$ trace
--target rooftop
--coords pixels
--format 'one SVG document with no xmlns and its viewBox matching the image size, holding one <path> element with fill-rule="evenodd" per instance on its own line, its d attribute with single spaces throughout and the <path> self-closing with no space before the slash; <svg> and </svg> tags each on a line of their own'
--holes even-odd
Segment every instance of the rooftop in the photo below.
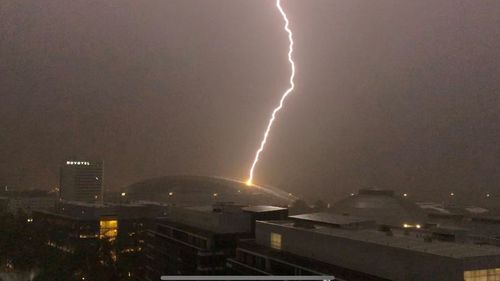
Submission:
<svg viewBox="0 0 500 281">
<path fill-rule="evenodd" d="M 243 207 L 242 210 L 244 211 L 257 213 L 266 212 L 278 211 L 287 210 L 287 208 L 278 207 L 274 206 L 264 205 L 256 205 L 258 206 L 253 206 Z"/>
<path fill-rule="evenodd" d="M 333 225 L 344 225 L 360 223 L 373 222 L 373 220 L 366 219 L 352 216 L 340 215 L 333 214 L 329 213 L 319 212 L 321 213 L 314 213 L 289 216 L 290 219 L 295 220 L 299 220 L 319 223 Z"/>
<path fill-rule="evenodd" d="M 87 202 L 77 201 L 62 200 L 59 202 L 63 205 L 67 205 L 70 206 L 70 205 L 83 207 L 96 208 L 103 208 L 108 207 L 104 204 L 100 203 L 93 203 Z"/>
<path fill-rule="evenodd" d="M 437 241 L 426 242 L 422 239 L 408 236 L 389 236 L 384 232 L 373 230 L 346 230 L 337 228 L 318 226 L 314 228 L 300 228 L 295 226 L 293 222 L 289 221 L 266 221 L 261 223 L 296 229 L 309 232 L 314 232 L 339 238 L 360 241 L 370 243 L 412 251 L 459 259 L 472 257 L 500 255 L 500 248 L 491 246 L 453 243 Z"/>
<path fill-rule="evenodd" d="M 38 213 L 42 213 L 48 215 L 57 216 L 63 218 L 70 218 L 76 220 L 96 220 L 104 216 L 115 216 L 121 219 L 147 219 L 156 217 L 165 214 L 166 208 L 161 206 L 140 204 L 97 204 L 78 202 L 63 201 L 56 205 L 55 209 L 51 211 L 41 211 L 37 210 Z"/>
<path fill-rule="evenodd" d="M 217 204 L 213 205 L 190 207 L 174 206 L 170 207 L 165 219 L 171 222 L 186 225 L 220 234 L 225 233 L 229 233 L 248 232 L 250 228 L 250 214 L 243 212 L 240 205 L 232 205 Z"/>
</svg>

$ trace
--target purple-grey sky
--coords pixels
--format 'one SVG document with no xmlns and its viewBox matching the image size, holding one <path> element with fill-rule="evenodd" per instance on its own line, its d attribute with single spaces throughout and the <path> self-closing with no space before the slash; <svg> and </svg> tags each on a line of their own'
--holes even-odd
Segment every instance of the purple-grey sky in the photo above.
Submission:
<svg viewBox="0 0 500 281">
<path fill-rule="evenodd" d="M 58 186 L 58 163 L 73 155 L 105 161 L 106 188 L 117 189 L 145 178 L 173 174 L 201 174 L 245 178 L 270 112 L 286 88 L 289 69 L 286 59 L 287 39 L 273 1 L 192 0 L 120 1 L 7 0 L 0 2 L 0 183 L 17 184 L 24 188 L 46 188 Z M 284 0 L 282 5 L 289 15 L 295 38 L 295 59 L 297 64 L 296 89 L 279 116 L 257 169 L 255 182 L 274 185 L 313 197 L 335 197 L 369 186 L 426 194 L 445 193 L 451 190 L 477 193 L 500 190 L 500 147 L 500 1 L 474 0 L 369 1 L 349 0 L 300 1 Z"/>
</svg>

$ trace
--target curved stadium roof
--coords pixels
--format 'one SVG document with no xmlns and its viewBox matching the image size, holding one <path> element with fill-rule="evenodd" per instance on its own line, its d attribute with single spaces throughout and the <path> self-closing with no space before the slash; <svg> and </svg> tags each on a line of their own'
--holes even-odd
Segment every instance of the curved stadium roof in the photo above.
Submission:
<svg viewBox="0 0 500 281">
<path fill-rule="evenodd" d="M 130 185 L 127 192 L 131 200 L 140 201 L 149 201 L 180 205 L 205 205 L 217 202 L 233 202 L 242 204 L 257 205 L 287 205 L 296 199 L 285 192 L 279 189 L 273 187 L 256 185 L 248 186 L 243 182 L 231 179 L 216 177 L 183 175 L 168 176 L 150 179 L 146 180 Z"/>
</svg>

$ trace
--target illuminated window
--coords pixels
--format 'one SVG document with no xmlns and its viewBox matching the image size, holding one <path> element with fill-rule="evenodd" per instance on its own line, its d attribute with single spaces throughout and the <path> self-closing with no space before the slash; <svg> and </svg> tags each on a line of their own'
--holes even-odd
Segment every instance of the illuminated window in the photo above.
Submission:
<svg viewBox="0 0 500 281">
<path fill-rule="evenodd" d="M 282 238 L 281 234 L 275 233 L 271 233 L 270 236 L 270 247 L 274 249 L 281 250 L 281 246 Z"/>
<path fill-rule="evenodd" d="M 464 271 L 464 280 L 467 281 L 495 281 L 500 280 L 500 268 L 495 268 L 493 269 L 484 269 L 478 270 Z"/>
<path fill-rule="evenodd" d="M 116 237 L 118 232 L 118 223 L 116 219 L 104 219 L 104 218 L 100 220 L 100 233 L 99 237 L 100 239 L 104 239 L 115 240 Z"/>
</svg>

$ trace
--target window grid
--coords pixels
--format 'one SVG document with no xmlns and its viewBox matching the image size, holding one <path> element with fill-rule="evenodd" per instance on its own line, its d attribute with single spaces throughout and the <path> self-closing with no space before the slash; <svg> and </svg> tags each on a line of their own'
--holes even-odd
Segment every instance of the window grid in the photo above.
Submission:
<svg viewBox="0 0 500 281">
<path fill-rule="evenodd" d="M 492 269 L 484 269 L 478 270 L 464 271 L 464 280 L 467 281 L 500 281 L 500 268 L 496 268 Z"/>
<path fill-rule="evenodd" d="M 282 238 L 281 234 L 275 233 L 271 233 L 270 236 L 270 244 L 271 248 L 279 250 L 281 250 L 281 246 Z"/>
</svg>

